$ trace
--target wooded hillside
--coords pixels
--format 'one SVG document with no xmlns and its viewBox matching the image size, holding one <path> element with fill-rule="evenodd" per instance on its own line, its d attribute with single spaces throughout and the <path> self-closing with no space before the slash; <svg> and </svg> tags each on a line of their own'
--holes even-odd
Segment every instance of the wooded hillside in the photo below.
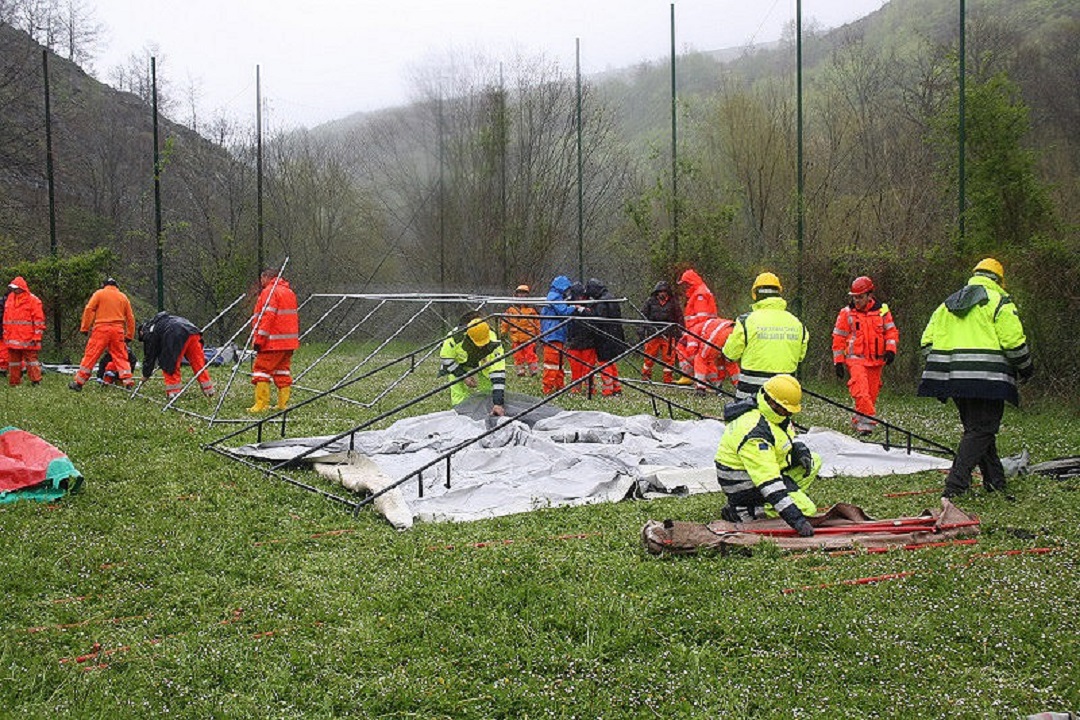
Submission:
<svg viewBox="0 0 1080 720">
<path fill-rule="evenodd" d="M 918 337 L 932 308 L 960 284 L 978 259 L 993 254 L 1003 262 L 1035 352 L 1040 390 L 1072 398 L 1080 372 L 1080 343 L 1070 331 L 1080 308 L 1080 136 L 1080 8 L 1067 0 L 969 1 L 966 37 L 965 204 L 962 233 L 958 210 L 958 11 L 951 0 L 893 0 L 876 13 L 834 32 L 804 32 L 804 232 L 799 243 L 794 36 L 725 64 L 706 53 L 678 57 L 677 195 L 672 182 L 670 67 L 646 64 L 582 87 L 579 106 L 574 75 L 543 58 L 452 58 L 417 80 L 417 103 L 264 139 L 264 252 L 268 265 L 290 258 L 289 275 L 299 292 L 397 290 L 502 292 L 522 281 L 541 291 L 555 273 L 601 277 L 614 291 L 640 301 L 655 282 L 694 265 L 718 294 L 722 314 L 733 316 L 748 309 L 750 279 L 764 268 L 781 274 L 789 300 L 798 297 L 813 340 L 806 371 L 827 370 L 830 328 L 853 276 L 872 274 L 902 327 L 901 373 L 909 382 L 918 371 Z M 142 96 L 110 90 L 55 55 L 50 59 L 59 253 L 70 256 L 104 245 L 115 259 L 109 269 L 150 309 L 155 295 L 151 114 Z M 168 308 L 204 320 L 251 283 L 256 266 L 254 122 L 201 128 L 202 136 L 166 121 L 162 125 L 165 293 Z M 49 254 L 41 48 L 11 25 L 0 24 L 0 267 L 39 262 Z M 578 107 L 581 127 L 581 242 L 579 246 Z"/>
</svg>

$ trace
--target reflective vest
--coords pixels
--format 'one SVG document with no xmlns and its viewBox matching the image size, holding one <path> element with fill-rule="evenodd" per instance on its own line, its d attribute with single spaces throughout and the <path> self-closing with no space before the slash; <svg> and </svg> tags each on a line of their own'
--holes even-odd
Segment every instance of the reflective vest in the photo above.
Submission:
<svg viewBox="0 0 1080 720">
<path fill-rule="evenodd" d="M 785 468 L 791 465 L 791 453 L 794 428 L 789 418 L 783 418 L 772 410 L 760 392 L 752 405 L 746 400 L 748 409 L 728 421 L 714 459 L 720 484 L 732 505 L 749 506 L 760 504 L 761 500 L 772 506 L 790 526 L 805 515 L 798 505 L 802 505 L 813 515 L 813 504 L 793 482 L 783 477 Z M 795 500 L 795 494 L 799 495 L 799 504 Z"/>
<path fill-rule="evenodd" d="M 25 280 L 20 275 L 11 282 L 21 288 L 22 292 L 11 291 L 7 294 L 6 301 L 0 311 L 3 317 L 3 345 L 21 351 L 30 350 L 40 350 L 45 326 L 45 321 L 42 302 L 39 298 L 28 290 Z"/>
<path fill-rule="evenodd" d="M 255 329 L 254 344 L 264 351 L 296 350 L 299 346 L 299 323 L 296 296 L 285 279 L 269 280 L 262 290 L 256 303 L 252 322 Z"/>
<path fill-rule="evenodd" d="M 832 344 L 834 363 L 853 362 L 870 366 L 880 366 L 884 364 L 884 355 L 885 351 L 897 352 L 898 342 L 898 331 L 887 304 L 878 306 L 872 299 L 863 311 L 851 305 L 843 308 L 839 311 L 833 331 Z"/>
<path fill-rule="evenodd" d="M 808 333 L 799 319 L 786 310 L 786 301 L 779 297 L 768 297 L 753 304 L 751 312 L 740 316 L 722 349 L 723 355 L 729 360 L 740 364 L 739 390 L 753 393 L 771 377 L 781 373 L 794 373 L 807 353 Z"/>
<path fill-rule="evenodd" d="M 490 331 L 487 343 L 481 347 L 476 345 L 462 328 L 457 328 L 444 341 L 440 350 L 440 376 L 449 375 L 459 378 L 480 366 L 491 363 L 478 373 L 479 378 L 490 380 L 493 404 L 504 405 L 505 393 L 506 371 L 503 347 L 494 332 Z M 453 404 L 457 404 L 462 398 L 456 397 L 459 393 L 464 396 L 470 393 L 459 388 L 455 391 L 456 386 L 451 388 Z"/>
<path fill-rule="evenodd" d="M 966 286 L 949 297 L 933 313 L 922 335 L 921 343 L 926 360 L 917 395 L 940 398 L 967 398 L 1002 399 L 1017 405 L 1016 374 L 1031 367 L 1031 359 L 1023 327 L 1011 298 L 991 278 L 975 275 Z"/>
</svg>

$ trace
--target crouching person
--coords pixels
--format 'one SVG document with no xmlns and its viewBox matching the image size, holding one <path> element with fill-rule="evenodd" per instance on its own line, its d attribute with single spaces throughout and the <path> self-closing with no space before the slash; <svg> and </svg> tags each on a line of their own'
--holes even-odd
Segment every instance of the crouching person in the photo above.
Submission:
<svg viewBox="0 0 1080 720">
<path fill-rule="evenodd" d="M 724 413 L 726 427 L 715 456 L 717 478 L 729 502 L 720 515 L 729 522 L 742 522 L 778 515 L 802 537 L 812 537 L 815 531 L 807 519 L 817 512 L 816 504 L 805 494 L 820 470 L 821 458 L 801 442 L 793 440 L 795 434 L 790 417 L 801 410 L 801 386 L 794 377 L 782 373 L 767 380 L 755 397 L 726 405 Z"/>
<path fill-rule="evenodd" d="M 166 396 L 169 400 L 179 395 L 183 388 L 180 368 L 182 359 L 186 359 L 199 382 L 203 393 L 206 397 L 213 397 L 214 387 L 206 368 L 205 356 L 200 330 L 188 319 L 161 311 L 138 329 L 138 335 L 144 346 L 144 364 L 142 370 L 144 379 L 150 379 L 157 364 L 162 368 Z"/>
<path fill-rule="evenodd" d="M 474 394 L 490 394 L 492 405 L 491 416 L 504 416 L 506 372 L 503 348 L 496 334 L 491 330 L 489 325 L 474 312 L 465 314 L 451 333 L 444 341 L 440 351 L 440 365 L 439 376 L 452 376 L 459 380 L 450 386 L 451 404 L 455 406 Z M 468 375 L 482 366 L 486 366 L 479 373 Z"/>
</svg>

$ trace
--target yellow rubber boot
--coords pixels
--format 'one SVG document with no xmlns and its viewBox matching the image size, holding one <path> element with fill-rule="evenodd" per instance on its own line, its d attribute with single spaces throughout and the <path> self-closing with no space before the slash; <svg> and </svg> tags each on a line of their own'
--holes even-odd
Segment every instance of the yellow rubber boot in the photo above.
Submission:
<svg viewBox="0 0 1080 720">
<path fill-rule="evenodd" d="M 270 386 L 269 382 L 260 382 L 255 384 L 255 404 L 247 410 L 250 413 L 259 413 L 267 411 L 270 406 Z"/>
<path fill-rule="evenodd" d="M 291 387 L 287 386 L 278 389 L 276 410 L 285 410 L 291 394 Z"/>
</svg>

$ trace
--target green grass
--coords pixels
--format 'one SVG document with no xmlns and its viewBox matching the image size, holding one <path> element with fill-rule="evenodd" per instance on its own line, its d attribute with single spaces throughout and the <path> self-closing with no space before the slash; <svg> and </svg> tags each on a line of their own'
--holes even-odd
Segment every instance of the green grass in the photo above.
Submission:
<svg viewBox="0 0 1080 720">
<path fill-rule="evenodd" d="M 1010 482 L 1015 502 L 977 492 L 960 503 L 985 523 L 978 545 L 878 554 L 789 556 L 767 547 L 748 555 L 655 558 L 642 552 L 637 534 L 647 518 L 716 519 L 723 499 L 711 496 L 549 510 L 467 524 L 422 524 L 399 534 L 368 508 L 352 517 L 340 506 L 199 449 L 234 427 L 213 426 L 119 391 L 89 386 L 79 395 L 66 390 L 67 377 L 49 374 L 41 387 L 0 388 L 0 422 L 37 433 L 64 450 L 87 478 L 85 492 L 54 504 L 0 505 L 0 544 L 6 549 L 0 655 L 2 717 L 377 718 L 764 717 L 1016 718 L 1042 710 L 1080 710 L 1079 482 L 1030 476 Z M 940 473 L 889 478 L 821 480 L 813 492 L 819 505 L 852 501 L 879 517 L 915 513 L 938 502 L 936 495 L 885 495 L 941 487 Z M 1003 455 L 1027 448 L 1035 461 L 1078 452 L 1080 432 L 1076 411 L 1046 406 L 1009 410 L 1000 440 Z M 329 432 L 357 425 L 432 382 L 434 364 L 369 409 L 337 400 L 296 411 L 289 433 Z M 923 399 L 887 395 L 881 414 L 951 446 L 959 434 L 954 408 Z M 566 403 L 624 413 L 646 411 L 646 403 L 628 392 L 621 400 Z M 224 417 L 236 416 L 252 399 L 242 376 L 226 398 Z M 809 403 L 803 422 L 844 427 L 844 415 Z M 335 358 L 309 382 L 315 386 L 352 365 Z M 351 391 L 363 402 L 387 379 L 379 377 Z M 859 586 L 844 581 L 901 573 L 906 577 Z M 184 396 L 181 406 L 204 413 L 210 408 L 201 398 Z M 443 409 L 447 398 L 438 396 L 408 412 Z M 512 388 L 536 393 L 539 381 L 511 379 Z M 308 471 L 303 481 L 339 493 Z M 716 400 L 694 400 L 703 410 L 718 412 Z M 839 384 L 817 388 L 842 399 Z M 157 399 L 161 379 L 144 388 Z M 1053 553 L 1003 553 L 1053 547 Z"/>
</svg>

